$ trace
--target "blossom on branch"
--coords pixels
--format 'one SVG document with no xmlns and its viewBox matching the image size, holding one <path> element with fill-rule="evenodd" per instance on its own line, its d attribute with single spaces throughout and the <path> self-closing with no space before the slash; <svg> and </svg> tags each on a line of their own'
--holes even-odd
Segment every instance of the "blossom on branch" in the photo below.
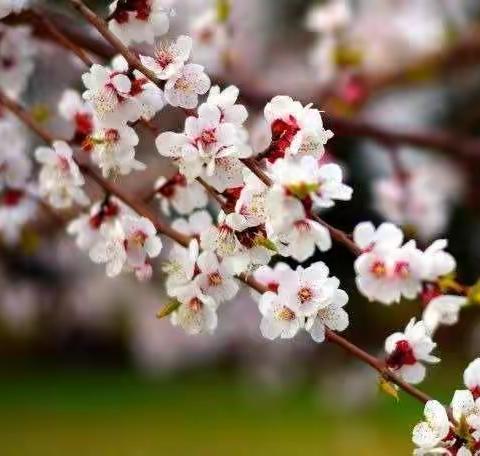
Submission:
<svg viewBox="0 0 480 456">
<path fill-rule="evenodd" d="M 386 365 L 393 371 L 402 377 L 406 382 L 414 384 L 422 382 L 426 374 L 426 369 L 423 363 L 434 364 L 440 362 L 440 359 L 430 354 L 437 345 L 432 340 L 426 329 L 423 321 L 416 322 L 415 318 L 412 318 L 406 327 L 404 332 L 397 332 L 389 336 L 385 341 L 385 350 L 387 354 Z"/>
<path fill-rule="evenodd" d="M 35 152 L 35 158 L 42 166 L 39 176 L 39 191 L 41 196 L 47 198 L 49 203 L 54 207 L 61 209 L 70 207 L 74 203 L 85 206 L 89 203 L 89 199 L 82 188 L 85 182 L 83 176 L 73 158 L 73 152 L 69 145 L 63 141 L 56 141 L 51 145 L 54 147 L 38 147 Z"/>
</svg>

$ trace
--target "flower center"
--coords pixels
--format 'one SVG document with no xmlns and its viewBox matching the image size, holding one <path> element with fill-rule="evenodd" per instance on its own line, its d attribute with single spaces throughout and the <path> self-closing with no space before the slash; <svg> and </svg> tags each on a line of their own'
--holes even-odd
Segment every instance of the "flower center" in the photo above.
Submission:
<svg viewBox="0 0 480 456">
<path fill-rule="evenodd" d="M 165 49 L 160 49 L 156 50 L 154 55 L 156 63 L 163 69 L 164 69 L 169 65 L 174 62 L 173 55 Z"/>
<path fill-rule="evenodd" d="M 190 82 L 184 77 L 180 77 L 175 81 L 174 86 L 175 89 L 181 91 L 190 91 L 191 87 Z"/>
<path fill-rule="evenodd" d="M 277 318 L 284 321 L 291 321 L 295 319 L 295 314 L 292 310 L 285 306 L 284 305 L 277 313 Z"/>
<path fill-rule="evenodd" d="M 211 273 L 208 277 L 208 284 L 211 286 L 218 286 L 222 284 L 222 278 L 218 271 Z"/>
<path fill-rule="evenodd" d="M 313 296 L 313 293 L 310 288 L 304 287 L 303 287 L 298 291 L 297 295 L 299 300 L 300 300 L 301 304 L 303 304 L 311 300 Z"/>
<path fill-rule="evenodd" d="M 216 131 L 213 127 L 213 129 L 203 130 L 201 135 L 199 139 L 204 146 L 207 146 L 212 144 L 216 142 Z"/>
<path fill-rule="evenodd" d="M 375 277 L 380 279 L 386 276 L 386 272 L 387 272 L 385 263 L 383 261 L 377 260 L 371 266 L 370 271 Z"/>
<path fill-rule="evenodd" d="M 11 189 L 10 190 L 6 190 L 2 196 L 2 202 L 5 206 L 9 206 L 11 207 L 15 206 L 20 202 L 24 195 L 24 191 Z"/>
<path fill-rule="evenodd" d="M 105 133 L 105 141 L 111 145 L 119 141 L 120 137 L 118 130 L 114 129 L 107 129 Z"/>
<path fill-rule="evenodd" d="M 386 360 L 387 366 L 394 369 L 398 369 L 405 365 L 414 365 L 417 361 L 414 354 L 411 346 L 408 341 L 405 340 L 397 341 L 394 351 L 390 354 Z"/>
<path fill-rule="evenodd" d="M 146 234 L 142 231 L 138 230 L 132 234 L 129 239 L 129 243 L 130 243 L 136 246 L 143 247 L 144 244 L 147 238 Z"/>
<path fill-rule="evenodd" d="M 190 310 L 196 313 L 200 311 L 202 311 L 201 310 L 203 306 L 202 302 L 197 298 L 195 297 L 190 300 L 188 304 Z"/>
</svg>

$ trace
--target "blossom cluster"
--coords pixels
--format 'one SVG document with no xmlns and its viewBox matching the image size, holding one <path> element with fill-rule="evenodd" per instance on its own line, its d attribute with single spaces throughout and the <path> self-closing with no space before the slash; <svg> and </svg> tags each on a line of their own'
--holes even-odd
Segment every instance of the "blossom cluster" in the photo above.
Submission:
<svg viewBox="0 0 480 456">
<path fill-rule="evenodd" d="M 480 454 L 480 401 L 479 397 L 480 385 L 480 359 L 478 358 L 469 364 L 464 373 L 464 382 L 467 389 L 455 391 L 451 404 L 451 415 L 449 416 L 446 408 L 436 400 L 431 400 L 426 403 L 424 411 L 425 420 L 419 423 L 414 427 L 412 437 L 413 442 L 417 448 L 413 451 L 415 456 L 425 456 L 437 454 L 464 456 L 474 456 Z"/>
<path fill-rule="evenodd" d="M 399 302 L 401 298 L 414 299 L 430 286 L 437 283 L 438 279 L 455 271 L 456 263 L 452 255 L 445 251 L 447 240 L 437 240 L 423 251 L 418 249 L 414 240 L 410 240 L 404 244 L 404 234 L 397 226 L 387 222 L 382 224 L 376 229 L 372 223 L 364 222 L 356 226 L 353 235 L 354 242 L 360 248 L 362 252 L 355 262 L 356 281 L 359 291 L 370 300 L 375 300 L 384 304 L 389 305 L 395 302 Z"/>
</svg>

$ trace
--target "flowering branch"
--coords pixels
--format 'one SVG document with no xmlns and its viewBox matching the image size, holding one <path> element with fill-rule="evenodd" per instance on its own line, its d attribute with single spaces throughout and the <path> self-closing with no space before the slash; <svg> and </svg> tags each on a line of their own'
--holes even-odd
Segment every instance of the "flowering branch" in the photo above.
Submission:
<svg viewBox="0 0 480 456">
<path fill-rule="evenodd" d="M 100 176 L 88 166 L 80 164 L 81 170 L 101 187 L 108 194 L 114 195 L 139 214 L 149 219 L 154 225 L 159 233 L 163 234 L 183 246 L 188 246 L 191 239 L 162 222 L 143 204 L 132 198 L 118 187 Z M 431 399 L 428 395 L 403 380 L 386 368 L 385 363 L 381 360 L 371 355 L 346 339 L 327 328 L 326 333 L 327 340 L 339 346 L 348 353 L 372 367 L 383 377 L 394 383 L 411 396 L 424 403 Z M 0 103 L 8 109 L 47 143 L 53 143 L 55 138 L 36 123 L 27 111 L 0 91 Z M 239 279 L 253 289 L 262 294 L 267 292 L 268 288 L 247 274 L 243 273 L 239 275 Z"/>
</svg>

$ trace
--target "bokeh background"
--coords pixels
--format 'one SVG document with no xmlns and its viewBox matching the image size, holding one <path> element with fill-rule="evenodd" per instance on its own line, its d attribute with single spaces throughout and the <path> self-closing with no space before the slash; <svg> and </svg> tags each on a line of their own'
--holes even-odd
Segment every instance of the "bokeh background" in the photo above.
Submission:
<svg viewBox="0 0 480 456">
<path fill-rule="evenodd" d="M 166 301 L 160 272 L 146 285 L 127 277 L 107 279 L 101 266 L 93 265 L 66 234 L 60 223 L 45 219 L 25 231 L 20 247 L 2 249 L 0 259 L 0 455 L 146 455 L 174 453 L 178 455 L 294 455 L 307 454 L 403 455 L 411 453 L 410 432 L 422 413 L 422 406 L 402 393 L 399 402 L 378 392 L 376 374 L 328 343 L 320 346 L 301 336 L 292 341 L 264 341 L 259 332 L 259 313 L 247 289 L 220 309 L 218 331 L 212 336 L 189 337 L 166 320 L 156 320 L 155 313 Z M 353 119 L 361 119 L 399 131 L 447 131 L 459 138 L 476 138 L 480 124 L 480 6 L 477 0 L 351 0 L 348 15 L 336 1 L 278 0 L 231 0 L 231 13 L 221 39 L 198 46 L 193 60 L 205 64 L 215 79 L 240 86 L 250 110 L 249 130 L 258 151 L 269 137 L 261 118 L 262 103 L 274 94 L 287 94 L 313 103 L 325 112 Z M 352 201 L 321 214 L 329 222 L 350 232 L 357 222 L 391 220 L 403 226 L 422 245 L 441 237 L 449 238 L 449 249 L 458 260 L 458 277 L 463 283 L 474 284 L 480 275 L 479 158 L 466 160 L 456 150 L 446 153 L 401 144 L 387 147 L 375 141 L 338 136 L 328 143 L 328 158 L 342 164 L 355 194 Z M 379 356 L 385 336 L 404 327 L 412 315 L 421 316 L 420 302 L 404 302 L 390 307 L 368 302 L 355 292 L 351 254 L 337 245 L 332 250 L 313 259 L 325 261 L 352 297 L 347 307 L 352 321 L 346 337 Z M 65 87 L 80 87 L 81 63 L 46 38 L 36 41 L 36 69 L 24 98 L 50 130 L 62 135 L 67 127 L 56 114 L 56 105 Z M 447 403 L 454 389 L 461 386 L 463 367 L 480 353 L 480 308 L 464 309 L 459 325 L 441 328 L 436 339 L 442 363 L 431 369 L 422 388 Z M 166 6 L 173 8 L 170 36 L 186 33 L 205 38 L 201 14 L 218 9 L 219 1 L 170 0 Z M 132 192 L 145 192 L 161 174 L 168 176 L 173 170 L 155 153 L 152 134 L 144 130 L 140 158 L 150 166 L 141 180 L 135 175 L 120 182 Z M 65 16 L 69 27 L 84 27 L 64 2 L 48 2 L 41 7 Z M 154 121 L 166 129 L 181 129 L 182 117 L 167 108 Z M 107 14 L 105 3 L 89 1 L 103 15 Z M 409 177 L 399 188 L 398 169 Z M 26 132 L 33 149 L 37 140 Z"/>
</svg>

